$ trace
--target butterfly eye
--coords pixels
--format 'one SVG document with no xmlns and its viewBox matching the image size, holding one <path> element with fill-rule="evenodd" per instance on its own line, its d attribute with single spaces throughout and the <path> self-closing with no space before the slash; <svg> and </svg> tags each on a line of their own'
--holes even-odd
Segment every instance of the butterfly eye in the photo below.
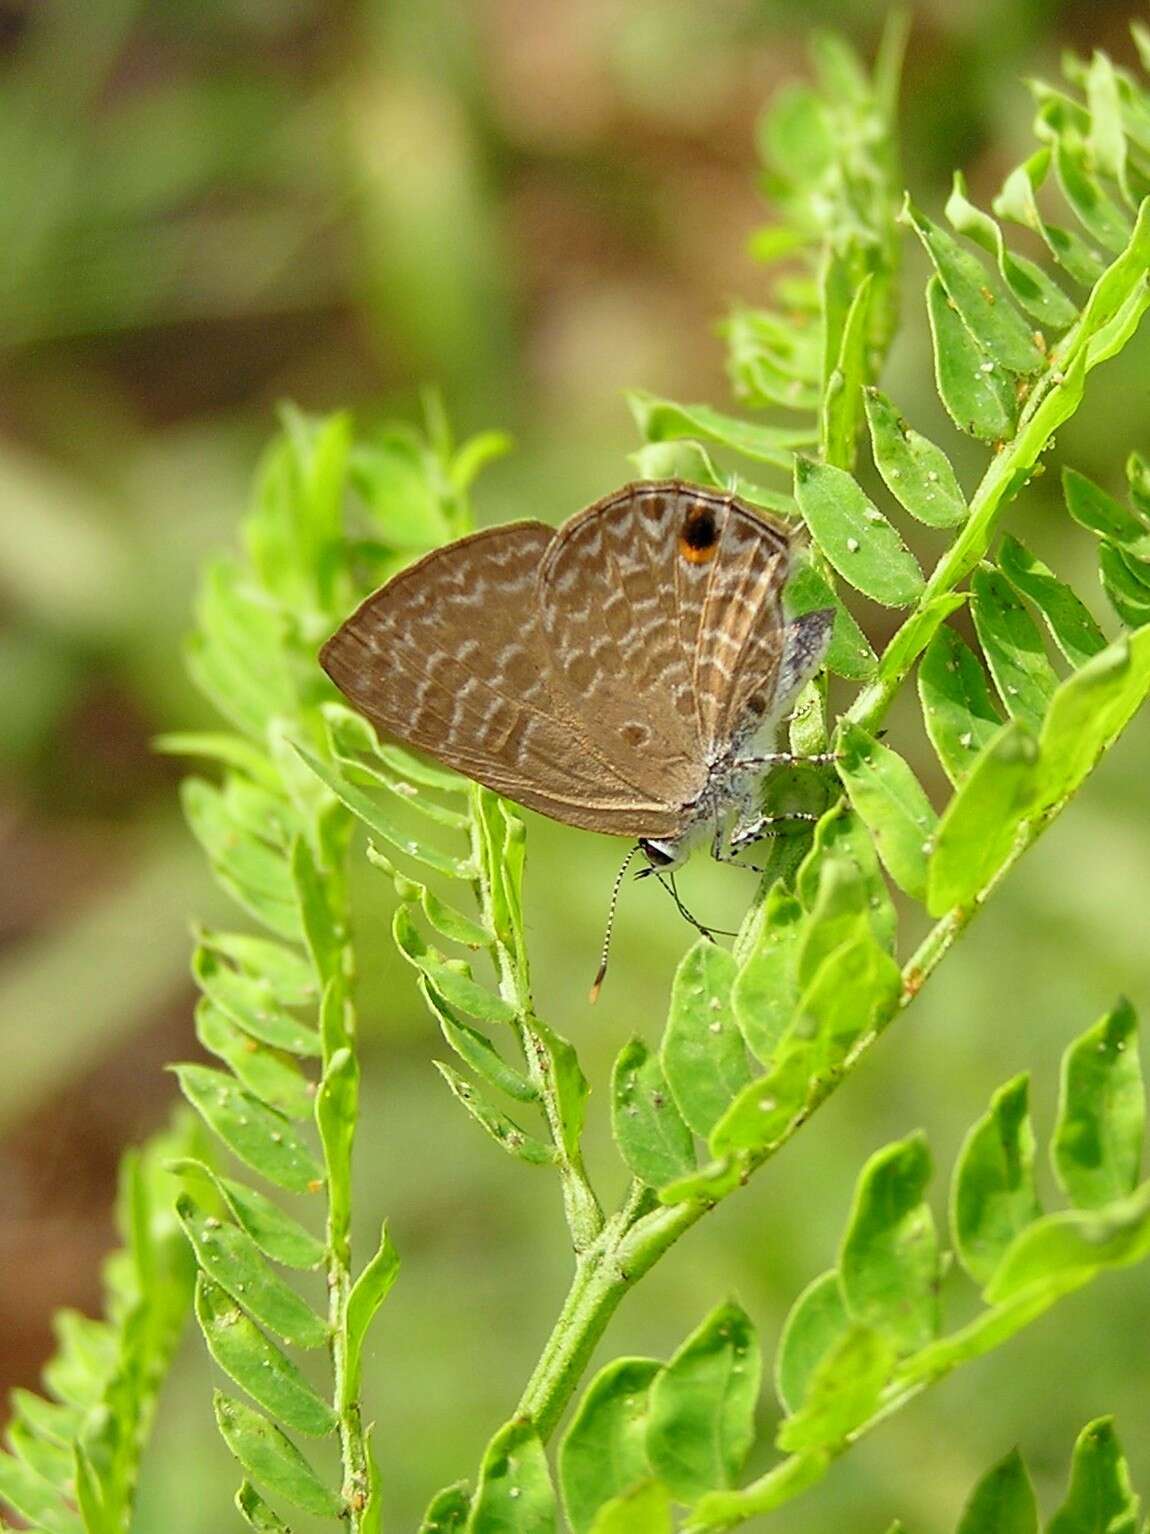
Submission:
<svg viewBox="0 0 1150 1534">
<path fill-rule="evenodd" d="M 708 563 L 715 557 L 719 540 L 719 528 L 713 508 L 697 503 L 687 513 L 681 527 L 678 546 L 681 554 L 688 562 L 695 564 Z"/>
</svg>

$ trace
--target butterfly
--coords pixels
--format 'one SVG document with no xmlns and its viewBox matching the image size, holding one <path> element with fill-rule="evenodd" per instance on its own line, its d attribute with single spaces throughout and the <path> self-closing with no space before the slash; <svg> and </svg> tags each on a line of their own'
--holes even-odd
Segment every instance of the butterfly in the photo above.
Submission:
<svg viewBox="0 0 1150 1534">
<path fill-rule="evenodd" d="M 829 642 L 834 611 L 819 609 L 785 622 L 781 599 L 793 559 L 789 531 L 732 495 L 674 480 L 631 483 L 573 516 L 558 530 L 535 520 L 480 531 L 427 554 L 365 600 L 321 650 L 321 663 L 342 693 L 379 729 L 518 803 L 571 826 L 634 838 L 654 871 L 672 869 L 708 834 L 714 857 L 729 862 L 779 818 L 757 813 L 757 785 L 768 768 L 796 758 L 774 748 L 777 731 L 804 683 L 819 667 Z"/>
</svg>

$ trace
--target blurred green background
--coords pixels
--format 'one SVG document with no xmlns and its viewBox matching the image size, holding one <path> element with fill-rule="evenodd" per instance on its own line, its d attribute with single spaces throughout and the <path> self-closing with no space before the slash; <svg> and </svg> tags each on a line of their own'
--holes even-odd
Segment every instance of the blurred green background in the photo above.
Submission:
<svg viewBox="0 0 1150 1534">
<path fill-rule="evenodd" d="M 727 404 L 717 320 L 729 300 L 765 295 L 745 239 L 765 214 L 756 192 L 753 123 L 775 87 L 800 71 L 810 28 L 835 24 L 869 53 L 887 7 L 859 0 L 99 0 L 2 0 L 0 7 L 0 892 L 0 1359 L 5 1384 L 35 1383 L 57 1305 L 95 1307 L 118 1150 L 162 1121 L 174 1096 L 163 1063 L 192 1053 L 187 921 L 222 907 L 177 816 L 177 767 L 149 753 L 153 733 L 207 722 L 179 664 L 198 562 L 231 539 L 276 402 L 413 417 L 419 384 L 437 382 L 461 431 L 506 426 L 518 449 L 480 482 L 478 518 L 563 517 L 627 477 L 635 438 L 619 392 L 629 386 Z M 1017 871 L 905 1021 L 767 1174 L 693 1233 L 622 1309 L 601 1352 L 669 1352 L 714 1302 L 735 1291 L 772 1344 L 790 1299 L 830 1261 L 858 1166 L 884 1140 L 924 1125 L 943 1169 L 995 1085 L 1032 1066 L 1041 1128 L 1050 1128 L 1060 1049 L 1122 991 L 1149 1009 L 1147 779 L 1150 720 L 1136 724 L 1071 813 Z M 388 1213 L 406 1270 L 379 1323 L 367 1386 L 395 1529 L 411 1528 L 432 1489 L 471 1470 L 485 1439 L 513 1405 L 567 1283 L 557 1190 L 546 1176 L 501 1159 L 456 1108 L 429 1063 L 439 1044 L 386 937 L 384 884 L 362 871 L 366 1108 L 359 1161 L 362 1231 Z M 1150 1488 L 1150 1370 L 1145 1269 L 1134 1269 L 1067 1303 L 1002 1353 L 965 1370 L 855 1450 L 779 1529 L 882 1531 L 896 1514 L 925 1534 L 944 1534 L 978 1472 L 1020 1442 L 1049 1507 L 1081 1424 L 1112 1409 L 1142 1485 Z M 937 213 L 957 164 L 983 204 L 1029 146 L 1026 75 L 1056 72 L 1059 49 L 1103 47 L 1129 64 L 1128 5 L 1089 0 L 935 0 L 915 6 L 903 104 L 904 173 L 918 200 Z M 595 1087 L 591 1160 L 607 1194 L 620 1181 L 605 1134 L 603 1088 L 615 1050 L 633 1028 L 655 1035 L 687 931 L 655 888 L 627 890 L 611 974 L 597 1010 L 585 1005 L 618 845 L 532 820 L 528 876 L 538 998 L 543 1015 L 577 1041 Z M 207 1534 L 231 1526 L 235 1471 L 210 1421 L 210 1369 L 190 1341 L 166 1396 L 137 1520 L 147 1534 Z M 1059 453 L 1117 492 L 1126 451 L 1150 448 L 1148 336 L 1099 376 Z M 982 450 L 955 445 L 928 396 L 920 272 L 910 251 L 910 302 L 885 384 L 921 428 L 938 434 L 971 484 Z M 1048 561 L 1095 599 L 1088 542 L 1059 517 L 1052 476 L 1029 492 L 1018 521 Z M 750 878 L 699 864 L 684 879 L 690 903 L 713 923 L 740 914 Z M 900 740 L 932 789 L 942 786 L 916 736 Z"/>
</svg>

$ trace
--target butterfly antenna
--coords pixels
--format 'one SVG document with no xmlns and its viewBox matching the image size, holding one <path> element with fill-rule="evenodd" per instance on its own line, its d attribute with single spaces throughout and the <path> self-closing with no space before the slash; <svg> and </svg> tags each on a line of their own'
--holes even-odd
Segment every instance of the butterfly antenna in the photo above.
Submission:
<svg viewBox="0 0 1150 1534">
<path fill-rule="evenodd" d="M 665 875 L 656 871 L 655 876 L 659 883 L 671 896 L 681 917 L 685 920 L 706 939 L 713 941 L 716 935 L 727 936 L 735 936 L 736 934 L 725 929 L 711 929 L 701 923 L 686 906 L 678 892 L 673 873 Z"/>
<path fill-rule="evenodd" d="M 593 1005 L 597 1000 L 607 971 L 610 946 L 618 902 L 623 881 L 628 868 L 636 855 L 641 850 L 637 843 L 627 854 L 613 884 L 601 954 L 601 961 L 589 994 L 589 1002 Z"/>
</svg>

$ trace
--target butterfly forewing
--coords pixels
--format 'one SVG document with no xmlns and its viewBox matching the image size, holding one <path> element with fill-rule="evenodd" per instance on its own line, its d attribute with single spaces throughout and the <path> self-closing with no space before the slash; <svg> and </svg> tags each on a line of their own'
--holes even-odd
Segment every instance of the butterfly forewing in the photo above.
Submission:
<svg viewBox="0 0 1150 1534">
<path fill-rule="evenodd" d="M 622 834 L 667 835 L 678 825 L 676 806 L 645 791 L 617 768 L 597 740 L 590 737 L 554 683 L 536 605 L 536 586 L 540 563 L 555 533 L 542 523 L 520 523 L 485 531 L 438 550 L 401 573 L 361 605 L 323 649 L 321 661 L 337 686 L 376 727 L 526 806 L 577 826 Z"/>
<path fill-rule="evenodd" d="M 770 692 L 779 665 L 781 616 L 779 598 L 787 573 L 789 545 L 785 533 L 726 496 L 674 482 L 634 485 L 588 509 L 561 529 L 545 556 L 540 573 L 540 605 L 552 663 L 566 689 L 571 709 L 593 725 L 610 756 L 634 777 L 657 768 L 656 784 L 685 804 L 698 794 L 711 764 L 729 741 L 732 724 Z"/>
</svg>

